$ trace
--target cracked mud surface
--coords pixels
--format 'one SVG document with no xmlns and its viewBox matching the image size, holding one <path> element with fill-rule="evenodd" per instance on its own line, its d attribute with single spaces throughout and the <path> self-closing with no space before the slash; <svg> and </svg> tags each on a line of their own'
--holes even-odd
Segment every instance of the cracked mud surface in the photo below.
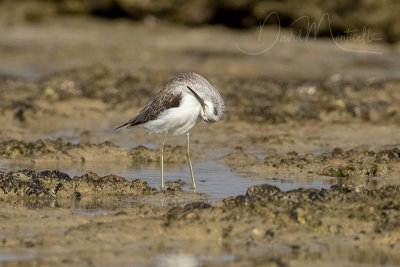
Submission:
<svg viewBox="0 0 400 267">
<path fill-rule="evenodd" d="M 314 68 L 314 62 L 325 62 L 325 57 L 302 61 L 300 55 L 291 61 L 298 71 L 283 74 L 280 58 L 273 55 L 266 61 L 223 50 L 226 44 L 215 36 L 240 37 L 238 33 L 223 29 L 191 29 L 190 33 L 199 43 L 178 44 L 167 49 L 157 44 L 174 40 L 179 32 L 189 30 L 162 25 L 150 36 L 145 26 L 115 21 L 112 27 L 102 21 L 82 20 L 60 21 L 52 25 L 16 26 L 15 31 L 6 30 L 0 43 L 1 69 L 0 82 L 0 265 L 9 266 L 110 266 L 163 266 L 183 261 L 199 266 L 354 266 L 399 265 L 400 231 L 400 134 L 400 82 L 386 68 L 396 73 L 396 63 L 379 70 L 370 66 L 375 59 L 346 54 L 346 61 L 334 56 L 339 52 L 323 41 L 302 48 L 311 52 L 318 46 L 332 57 L 332 69 Z M 114 174 L 117 169 L 151 166 L 158 173 L 160 135 L 148 135 L 141 129 L 112 131 L 115 127 L 130 118 L 143 107 L 175 71 L 194 70 L 205 74 L 220 91 L 227 105 L 227 119 L 217 124 L 199 123 L 190 134 L 195 172 L 197 163 L 209 160 L 228 167 L 243 179 L 253 179 L 261 183 L 280 181 L 291 183 L 325 182 L 328 189 L 300 189 L 285 191 L 268 184 L 251 186 L 238 195 L 213 201 L 201 192 L 194 193 L 185 189 L 190 179 L 187 173 L 183 177 L 173 177 L 164 192 L 148 185 L 149 178 Z M 183 137 L 168 137 L 164 158 L 167 164 L 186 166 L 185 141 Z M 106 53 L 114 47 L 103 39 L 114 30 L 118 52 Z M 359 66 L 364 59 L 366 67 L 356 73 L 336 73 L 342 69 Z M 55 35 L 65 36 L 63 42 L 40 38 L 56 29 Z M 33 61 L 39 74 L 25 75 L 21 66 L 32 66 Z M 125 35 L 134 31 L 141 41 L 126 43 Z M 89 40 L 81 41 L 82 29 L 92 29 Z M 140 51 L 136 65 L 126 62 L 133 57 L 132 51 Z M 394 50 L 378 59 L 397 58 L 399 53 Z M 74 175 L 67 173 L 76 166 L 85 172 Z M 283 44 L 279 51 L 298 51 Z M 26 39 L 44 46 L 28 45 Z M 65 54 L 53 53 L 55 48 L 63 50 Z M 50 58 L 36 52 L 39 48 Z M 201 49 L 196 56 L 190 51 Z M 172 57 L 178 63 L 171 67 Z M 209 45 L 210 37 L 217 41 Z"/>
</svg>

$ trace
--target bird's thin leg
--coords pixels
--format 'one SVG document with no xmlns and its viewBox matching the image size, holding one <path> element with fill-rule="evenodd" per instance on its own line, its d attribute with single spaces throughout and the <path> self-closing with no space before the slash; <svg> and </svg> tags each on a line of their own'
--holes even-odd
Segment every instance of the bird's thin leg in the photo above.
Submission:
<svg viewBox="0 0 400 267">
<path fill-rule="evenodd" d="M 161 155 L 160 159 L 161 165 L 161 190 L 164 190 L 164 169 L 163 158 L 164 146 L 166 139 L 167 135 L 167 131 L 164 136 L 163 141 L 160 148 Z"/>
<path fill-rule="evenodd" d="M 190 169 L 192 181 L 192 188 L 195 189 L 196 189 L 196 187 L 193 171 L 190 155 L 189 138 L 190 134 L 188 133 L 187 133 L 187 149 L 186 153 Z"/>
</svg>

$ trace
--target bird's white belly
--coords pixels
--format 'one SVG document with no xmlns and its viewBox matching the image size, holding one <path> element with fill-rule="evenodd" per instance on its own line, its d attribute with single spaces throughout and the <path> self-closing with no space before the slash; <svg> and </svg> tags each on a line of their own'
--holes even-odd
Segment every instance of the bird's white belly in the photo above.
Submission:
<svg viewBox="0 0 400 267">
<path fill-rule="evenodd" d="M 183 97 L 178 107 L 168 109 L 162 112 L 155 120 L 146 122 L 143 127 L 147 128 L 149 133 L 155 133 L 168 132 L 174 135 L 178 135 L 186 133 L 195 125 L 199 116 L 201 109 L 201 105 L 194 96 L 188 94 Z"/>
</svg>

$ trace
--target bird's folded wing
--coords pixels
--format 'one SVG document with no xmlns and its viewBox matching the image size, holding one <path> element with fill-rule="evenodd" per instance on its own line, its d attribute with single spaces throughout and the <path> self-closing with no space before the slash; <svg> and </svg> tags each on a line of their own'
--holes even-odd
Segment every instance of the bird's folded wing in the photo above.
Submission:
<svg viewBox="0 0 400 267">
<path fill-rule="evenodd" d="M 180 104 L 182 97 L 182 92 L 173 92 L 167 94 L 159 92 L 154 99 L 141 110 L 138 115 L 119 127 L 118 128 L 126 126 L 131 127 L 145 123 L 149 121 L 154 120 L 164 111 L 171 108 L 178 107 Z"/>
</svg>

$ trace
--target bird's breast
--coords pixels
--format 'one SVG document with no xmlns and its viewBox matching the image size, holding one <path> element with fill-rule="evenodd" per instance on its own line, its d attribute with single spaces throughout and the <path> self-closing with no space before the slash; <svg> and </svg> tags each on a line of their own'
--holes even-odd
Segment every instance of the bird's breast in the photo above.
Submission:
<svg viewBox="0 0 400 267">
<path fill-rule="evenodd" d="M 154 132 L 165 132 L 167 131 L 175 135 L 178 135 L 186 133 L 195 125 L 197 121 L 201 111 L 201 106 L 197 100 L 193 96 L 189 95 L 185 95 L 182 99 L 178 107 L 171 108 L 164 111 L 154 120 L 147 123 L 143 126 Z"/>
</svg>

